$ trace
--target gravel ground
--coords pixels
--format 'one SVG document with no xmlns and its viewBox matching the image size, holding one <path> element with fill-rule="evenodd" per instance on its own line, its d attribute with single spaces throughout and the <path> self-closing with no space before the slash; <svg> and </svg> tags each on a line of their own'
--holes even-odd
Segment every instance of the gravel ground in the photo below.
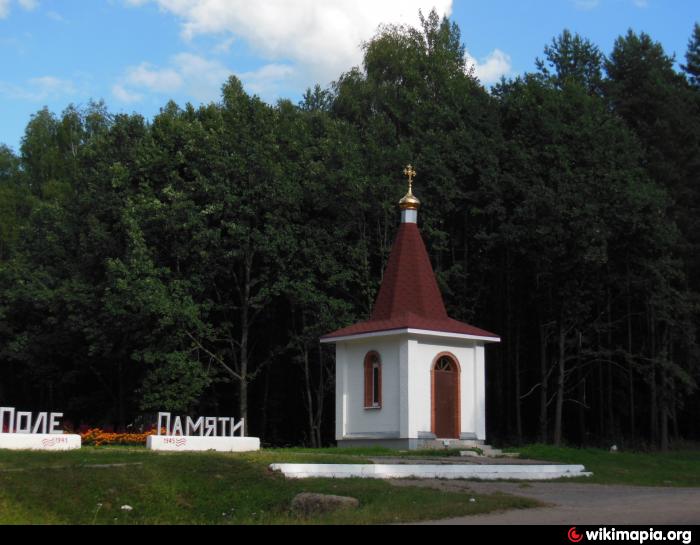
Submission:
<svg viewBox="0 0 700 545">
<path fill-rule="evenodd" d="M 487 525 L 515 524 L 519 525 L 536 524 L 577 525 L 621 525 L 700 524 L 700 488 L 640 487 L 634 486 L 586 484 L 560 482 L 552 483 L 541 482 L 525 483 L 501 482 L 491 483 L 485 482 L 435 480 L 397 480 L 391 482 L 396 486 L 424 486 L 445 490 L 479 494 L 504 493 L 533 498 L 547 505 L 540 508 L 516 510 L 423 523 L 422 524 Z"/>
</svg>

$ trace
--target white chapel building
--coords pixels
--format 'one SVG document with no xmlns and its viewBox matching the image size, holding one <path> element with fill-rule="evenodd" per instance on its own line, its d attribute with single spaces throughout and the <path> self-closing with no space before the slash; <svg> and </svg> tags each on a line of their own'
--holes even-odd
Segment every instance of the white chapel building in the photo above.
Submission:
<svg viewBox="0 0 700 545">
<path fill-rule="evenodd" d="M 336 439 L 339 446 L 386 446 L 394 448 L 413 449 L 462 440 L 485 440 L 485 343 L 501 342 L 497 335 L 448 317 L 417 223 L 420 201 L 412 194 L 412 183 L 415 173 L 410 164 L 404 172 L 409 178 L 409 192 L 400 202 L 401 222 L 384 275 L 382 284 L 370 319 L 325 335 L 320 342 L 336 344 Z"/>
</svg>

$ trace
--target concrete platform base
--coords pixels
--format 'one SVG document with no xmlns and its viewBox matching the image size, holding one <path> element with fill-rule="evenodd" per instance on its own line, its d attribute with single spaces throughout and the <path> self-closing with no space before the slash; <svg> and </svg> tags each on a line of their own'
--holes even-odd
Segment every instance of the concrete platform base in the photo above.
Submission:
<svg viewBox="0 0 700 545">
<path fill-rule="evenodd" d="M 446 439 L 424 438 L 353 438 L 349 439 L 336 440 L 338 448 L 363 448 L 380 447 L 398 450 L 435 450 L 458 449 L 482 448 L 485 442 L 474 439 Z"/>
<path fill-rule="evenodd" d="M 541 465 L 479 465 L 457 464 L 452 465 L 406 464 L 394 464 L 390 465 L 376 464 L 271 464 L 270 469 L 281 472 L 288 478 L 350 478 L 354 477 L 384 479 L 418 478 L 429 479 L 469 479 L 492 480 L 548 480 L 569 477 L 589 476 L 593 473 L 586 472 L 584 466 L 555 464 Z"/>
</svg>

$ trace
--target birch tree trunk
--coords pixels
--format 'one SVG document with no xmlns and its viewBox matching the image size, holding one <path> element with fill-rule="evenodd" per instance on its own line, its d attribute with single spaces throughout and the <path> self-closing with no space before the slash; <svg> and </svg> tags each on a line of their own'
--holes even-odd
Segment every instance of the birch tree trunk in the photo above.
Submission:
<svg viewBox="0 0 700 545">
<path fill-rule="evenodd" d="M 540 378 L 541 382 L 540 391 L 540 403 L 539 426 L 539 439 L 542 443 L 546 443 L 548 439 L 548 430 L 547 397 L 548 391 L 547 384 L 548 380 L 547 363 L 547 351 L 546 347 L 547 341 L 546 330 L 544 325 L 540 325 Z"/>
<path fill-rule="evenodd" d="M 558 371 L 556 401 L 555 416 L 554 435 L 553 439 L 556 446 L 560 446 L 562 441 L 562 429 L 563 407 L 565 391 L 564 392 L 565 378 L 565 334 L 562 321 L 560 319 L 558 337 Z"/>
</svg>

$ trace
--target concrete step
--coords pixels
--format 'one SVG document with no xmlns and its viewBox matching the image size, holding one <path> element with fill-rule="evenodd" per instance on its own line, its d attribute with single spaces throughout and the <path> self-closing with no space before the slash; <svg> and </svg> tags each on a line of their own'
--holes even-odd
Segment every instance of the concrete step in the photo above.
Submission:
<svg viewBox="0 0 700 545">
<path fill-rule="evenodd" d="M 439 450 L 452 449 L 459 449 L 482 448 L 484 442 L 479 440 L 442 439 L 435 439 L 433 440 L 423 441 L 420 446 L 421 449 L 435 449 Z"/>
<path fill-rule="evenodd" d="M 501 456 L 512 457 L 514 458 L 520 456 L 516 453 L 505 453 L 500 449 L 494 448 L 489 445 L 480 444 L 482 445 L 474 447 L 478 449 L 482 452 L 478 452 L 473 450 L 468 450 L 460 451 L 460 456 L 471 456 L 496 457 Z"/>
<path fill-rule="evenodd" d="M 460 440 L 458 445 L 462 448 L 479 448 L 481 449 L 488 445 L 485 445 L 483 440 Z"/>
</svg>

